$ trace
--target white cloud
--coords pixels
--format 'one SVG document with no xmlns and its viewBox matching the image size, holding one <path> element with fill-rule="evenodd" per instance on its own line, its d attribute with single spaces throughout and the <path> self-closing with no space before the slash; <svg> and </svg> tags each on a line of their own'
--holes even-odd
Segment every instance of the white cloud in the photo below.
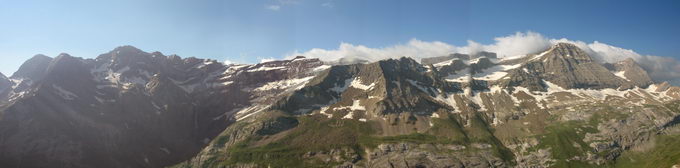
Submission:
<svg viewBox="0 0 680 168">
<path fill-rule="evenodd" d="M 537 53 L 545 50 L 552 45 L 548 39 L 538 33 L 533 32 L 529 32 L 524 33 L 520 32 L 515 33 L 515 34 L 503 37 L 498 37 L 494 38 L 496 43 L 494 44 L 484 46 L 484 50 L 495 52 L 501 57 L 506 56 L 510 56 L 523 55 L 533 53 Z"/>
<path fill-rule="evenodd" d="M 281 7 L 282 6 L 276 5 L 270 5 L 265 7 L 267 8 L 267 9 L 275 11 L 279 11 Z"/>
<path fill-rule="evenodd" d="M 418 59 L 422 58 L 446 55 L 456 51 L 456 47 L 439 41 L 429 42 L 421 41 L 416 39 L 412 39 L 407 44 L 403 44 L 382 48 L 372 48 L 361 45 L 357 45 L 346 43 L 341 43 L 338 49 L 330 50 L 315 48 L 305 52 L 295 52 L 291 54 L 288 54 L 287 58 L 291 58 L 298 55 L 302 55 L 308 57 L 318 58 L 325 61 L 335 61 L 342 58 L 351 59 L 361 59 L 371 61 L 375 61 L 392 58 L 398 58 L 404 56 L 412 57 Z"/>
<path fill-rule="evenodd" d="M 333 8 L 334 6 L 334 4 L 332 0 L 330 0 L 321 4 L 322 7 Z"/>
<path fill-rule="evenodd" d="M 296 4 L 300 3 L 301 0 L 276 0 L 276 2 L 280 4 L 285 4 L 283 5 L 288 4 Z"/>
<path fill-rule="evenodd" d="M 308 57 L 318 58 L 325 61 L 334 61 L 344 58 L 351 60 L 354 59 L 361 59 L 370 61 L 374 61 L 405 56 L 411 57 L 418 61 L 422 58 L 447 55 L 453 53 L 475 53 L 481 51 L 488 51 L 497 53 L 499 57 L 523 55 L 537 53 L 544 51 L 553 45 L 562 42 L 570 43 L 574 44 L 599 61 L 604 62 L 615 62 L 623 60 L 627 58 L 632 58 L 638 62 L 644 69 L 648 70 L 653 79 L 660 81 L 674 81 L 675 84 L 680 84 L 680 62 L 673 58 L 647 55 L 641 55 L 632 50 L 620 48 L 596 41 L 589 43 L 581 41 L 573 41 L 565 38 L 557 39 L 550 39 L 538 33 L 529 31 L 530 32 L 519 32 L 506 36 L 494 38 L 495 43 L 491 44 L 481 44 L 470 40 L 466 46 L 456 46 L 438 41 L 431 41 L 431 42 L 414 39 L 405 44 L 401 44 L 380 48 L 372 48 L 361 45 L 357 45 L 348 43 L 341 43 L 337 49 L 323 49 L 315 48 L 308 51 L 300 52 L 296 52 L 286 55 L 287 59 L 298 55 L 302 55 Z"/>
<path fill-rule="evenodd" d="M 265 6 L 265 8 L 273 11 L 279 11 L 285 6 L 293 5 L 301 3 L 300 2 L 300 0 L 274 0 L 272 4 L 273 5 L 269 5 Z"/>
<path fill-rule="evenodd" d="M 260 63 L 271 62 L 271 61 L 275 61 L 278 59 L 273 58 L 269 57 L 271 58 L 262 58 L 260 59 Z"/>
<path fill-rule="evenodd" d="M 225 65 L 229 65 L 234 63 L 233 62 L 229 60 L 227 60 L 223 61 L 224 66 Z"/>
</svg>

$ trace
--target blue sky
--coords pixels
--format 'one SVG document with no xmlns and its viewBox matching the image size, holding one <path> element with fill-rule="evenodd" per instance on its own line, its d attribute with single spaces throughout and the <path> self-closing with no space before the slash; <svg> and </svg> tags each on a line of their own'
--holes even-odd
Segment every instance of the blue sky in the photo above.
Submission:
<svg viewBox="0 0 680 168">
<path fill-rule="evenodd" d="M 183 57 L 191 56 L 244 63 L 254 63 L 263 58 L 278 58 L 296 51 L 305 51 L 313 48 L 334 49 L 342 42 L 373 47 L 383 47 L 406 43 L 413 38 L 424 41 L 440 41 L 455 45 L 466 45 L 469 39 L 485 44 L 493 42 L 494 38 L 519 32 L 534 31 L 551 38 L 566 38 L 588 42 L 597 41 L 651 55 L 680 58 L 680 1 L 657 1 L 650 3 L 643 1 L 547 1 L 543 0 L 497 1 L 381 0 L 187 0 L 121 0 L 100 2 L 67 0 L 62 1 L 4 0 L 0 4 L 0 72 L 10 76 L 27 58 L 39 53 L 54 56 L 63 52 L 80 57 L 91 58 L 122 45 L 132 45 L 146 51 L 160 51 L 166 54 L 177 54 Z"/>
</svg>

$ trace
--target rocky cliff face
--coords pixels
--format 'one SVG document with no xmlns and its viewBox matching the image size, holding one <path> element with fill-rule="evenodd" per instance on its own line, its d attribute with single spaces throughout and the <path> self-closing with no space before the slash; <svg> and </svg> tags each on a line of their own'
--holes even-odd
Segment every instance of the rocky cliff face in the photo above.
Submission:
<svg viewBox="0 0 680 168">
<path fill-rule="evenodd" d="M 298 58 L 291 60 L 270 62 L 256 65 L 224 65 L 216 61 L 193 58 L 181 58 L 175 55 L 165 56 L 159 52 L 147 53 L 130 46 L 122 46 L 94 59 L 83 59 L 61 54 L 53 59 L 45 56 L 37 56 L 28 61 L 12 76 L 12 80 L 19 81 L 1 106 L 0 127 L 0 167 L 160 167 L 175 164 L 193 155 L 241 115 L 247 115 L 246 111 L 256 111 L 251 107 L 272 102 L 274 97 L 306 81 L 302 78 L 313 74 L 312 69 L 320 67 L 322 63 L 315 59 Z"/>
<path fill-rule="evenodd" d="M 615 74 L 606 66 L 596 62 L 581 50 L 570 44 L 559 44 L 540 54 L 511 58 L 491 58 L 447 57 L 424 60 L 425 65 L 408 58 L 380 61 L 375 63 L 334 66 L 311 79 L 306 85 L 258 114 L 243 119 L 228 128 L 194 158 L 177 166 L 182 167 L 222 166 L 231 167 L 294 167 L 298 166 L 339 167 L 539 167 L 584 165 L 603 166 L 614 166 L 617 159 L 632 159 L 629 149 L 649 144 L 659 131 L 675 129 L 675 118 L 679 115 L 678 88 L 663 84 L 650 85 L 644 78 L 628 80 Z M 645 75 L 640 69 L 627 67 L 632 74 Z"/>
<path fill-rule="evenodd" d="M 604 64 L 608 69 L 618 77 L 630 82 L 634 85 L 641 87 L 645 87 L 653 83 L 653 82 L 645 70 L 640 67 L 631 57 L 622 61 L 612 64 L 608 63 Z"/>
<path fill-rule="evenodd" d="M 11 88 L 13 84 L 10 80 L 10 79 L 5 76 L 4 74 L 0 73 L 0 100 L 4 100 L 4 99 L 8 93 Z"/>
<path fill-rule="evenodd" d="M 613 64 L 600 64 L 573 44 L 558 44 L 542 53 L 518 57 L 498 58 L 493 53 L 481 52 L 474 56 L 457 54 L 418 61 L 407 58 L 358 63 L 351 61 L 327 65 L 319 60 L 301 57 L 249 65 L 224 65 L 216 61 L 145 52 L 130 46 L 119 47 L 94 59 L 82 59 L 63 54 L 52 59 L 39 57 L 31 60 L 9 79 L 10 88 L 0 107 L 0 167 L 160 167 L 173 165 L 177 167 L 505 167 L 616 166 L 620 164 L 648 164 L 639 152 L 658 153 L 662 156 L 673 155 L 659 150 L 655 143 L 674 146 L 673 138 L 679 137 L 677 125 L 680 114 L 680 88 L 664 83 L 654 84 L 643 69 L 631 60 Z M 672 163 L 656 161 L 657 166 Z"/>
<path fill-rule="evenodd" d="M 20 79 L 24 78 L 38 80 L 43 78 L 46 74 L 46 69 L 48 65 L 52 60 L 52 58 L 41 54 L 38 54 L 33 57 L 25 62 L 12 76 L 12 78 L 18 78 Z"/>
</svg>

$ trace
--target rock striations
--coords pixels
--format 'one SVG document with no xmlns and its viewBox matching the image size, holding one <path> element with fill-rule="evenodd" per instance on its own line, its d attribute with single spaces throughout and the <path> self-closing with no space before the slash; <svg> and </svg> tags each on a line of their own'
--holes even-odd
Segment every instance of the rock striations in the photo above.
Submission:
<svg viewBox="0 0 680 168">
<path fill-rule="evenodd" d="M 271 104 L 279 95 L 306 82 L 305 77 L 313 75 L 313 68 L 322 68 L 322 63 L 316 59 L 300 59 L 270 62 L 256 65 L 224 65 L 216 61 L 193 58 L 181 58 L 175 55 L 165 56 L 159 52 L 147 53 L 130 46 L 122 46 L 94 59 L 83 59 L 64 54 L 51 58 L 39 55 L 29 60 L 11 77 L 11 81 L 16 81 L 0 103 L 0 138 L 0 167 L 160 167 L 172 165 L 192 156 L 229 125 L 236 121 L 237 113 L 245 115 L 256 106 Z M 4 90 L 7 84 L 3 79 L 0 84 Z"/>
<path fill-rule="evenodd" d="M 666 140 L 680 137 L 680 129 L 676 126 L 680 117 L 680 88 L 651 80 L 647 72 L 631 59 L 615 63 L 599 63 L 575 45 L 560 43 L 543 52 L 524 56 L 497 58 L 495 53 L 480 52 L 473 55 L 459 54 L 424 59 L 419 62 L 408 57 L 371 62 L 356 60 L 346 60 L 330 63 L 300 56 L 290 59 L 251 64 L 223 64 L 213 60 L 164 55 L 159 52 L 147 53 L 131 46 L 119 47 L 94 59 L 84 59 L 62 54 L 54 58 L 38 55 L 28 61 L 10 78 L 0 77 L 0 118 L 0 167 L 329 167 L 545 167 L 616 166 L 620 164 L 648 164 L 639 151 L 672 155 L 657 149 L 658 145 L 679 146 L 677 142 Z M 676 163 L 656 161 L 655 165 L 670 167 Z"/>
</svg>

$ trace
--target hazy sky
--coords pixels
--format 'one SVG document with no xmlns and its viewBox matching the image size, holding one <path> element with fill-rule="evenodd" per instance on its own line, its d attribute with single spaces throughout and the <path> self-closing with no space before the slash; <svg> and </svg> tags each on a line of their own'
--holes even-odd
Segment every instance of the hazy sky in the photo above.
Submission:
<svg viewBox="0 0 680 168">
<path fill-rule="evenodd" d="M 655 1 L 651 4 L 644 1 L 546 1 L 502 1 L 372 0 L 133 0 L 98 1 L 48 0 L 44 1 L 24 0 L 0 0 L 0 72 L 10 76 L 26 59 L 38 53 L 55 56 L 63 52 L 80 57 L 93 58 L 118 46 L 132 45 L 149 52 L 155 51 L 187 57 L 191 56 L 244 63 L 254 63 L 263 58 L 278 58 L 291 53 L 315 48 L 336 49 L 342 42 L 372 47 L 383 47 L 406 43 L 413 39 L 428 41 L 439 41 L 456 45 L 465 45 L 469 39 L 482 43 L 492 43 L 494 37 L 505 36 L 516 32 L 533 31 L 552 38 L 566 38 L 590 42 L 597 41 L 651 55 L 680 57 L 680 1 Z"/>
</svg>

